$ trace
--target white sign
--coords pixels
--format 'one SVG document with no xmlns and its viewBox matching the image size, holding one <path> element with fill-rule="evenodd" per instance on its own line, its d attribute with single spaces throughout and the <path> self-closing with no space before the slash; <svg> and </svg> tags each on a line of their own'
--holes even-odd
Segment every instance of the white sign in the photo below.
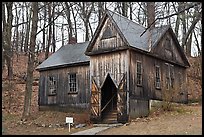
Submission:
<svg viewBox="0 0 204 137">
<path fill-rule="evenodd" d="M 73 123 L 73 117 L 66 117 L 66 123 Z"/>
<path fill-rule="evenodd" d="M 66 123 L 68 123 L 69 127 L 69 133 L 70 131 L 70 123 L 73 123 L 73 117 L 66 117 Z"/>
</svg>

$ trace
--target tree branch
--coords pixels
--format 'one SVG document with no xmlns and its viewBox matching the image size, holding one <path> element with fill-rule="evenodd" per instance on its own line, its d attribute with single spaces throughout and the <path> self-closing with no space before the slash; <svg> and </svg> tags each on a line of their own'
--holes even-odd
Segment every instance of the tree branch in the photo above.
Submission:
<svg viewBox="0 0 204 137">
<path fill-rule="evenodd" d="M 36 33 L 36 35 L 37 35 L 44 30 L 46 29 L 44 28 L 46 28 L 54 22 L 61 14 L 64 10 L 64 9 L 60 12 L 59 13 L 54 19 L 49 22 L 46 26 Z"/>
<path fill-rule="evenodd" d="M 158 20 L 166 19 L 179 14 L 187 10 L 189 10 L 189 9 L 199 5 L 201 3 L 197 3 L 195 4 L 190 6 L 182 10 L 170 15 L 163 17 L 157 18 L 151 23 L 149 27 L 148 26 L 140 36 L 141 37 L 153 24 Z"/>
<path fill-rule="evenodd" d="M 28 23 L 28 21 L 20 23 L 13 25 L 11 26 L 14 27 L 15 27 Z"/>
</svg>

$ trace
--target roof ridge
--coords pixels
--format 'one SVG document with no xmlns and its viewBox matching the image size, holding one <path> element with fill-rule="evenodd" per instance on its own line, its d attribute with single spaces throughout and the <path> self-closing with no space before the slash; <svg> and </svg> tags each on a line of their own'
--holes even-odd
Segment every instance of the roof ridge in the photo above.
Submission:
<svg viewBox="0 0 204 137">
<path fill-rule="evenodd" d="M 75 46 L 80 44 L 89 43 L 91 41 L 84 41 L 86 42 L 81 42 L 73 44 L 67 44 L 63 46 Z"/>
<path fill-rule="evenodd" d="M 115 14 L 118 16 L 123 18 L 135 24 L 136 25 L 143 27 L 145 30 L 145 27 L 138 23 L 133 21 L 133 20 L 128 19 L 128 17 L 126 17 L 116 12 L 110 11 L 112 10 L 107 9 L 107 10 L 109 13 L 112 12 L 112 16 L 111 17 Z"/>
</svg>

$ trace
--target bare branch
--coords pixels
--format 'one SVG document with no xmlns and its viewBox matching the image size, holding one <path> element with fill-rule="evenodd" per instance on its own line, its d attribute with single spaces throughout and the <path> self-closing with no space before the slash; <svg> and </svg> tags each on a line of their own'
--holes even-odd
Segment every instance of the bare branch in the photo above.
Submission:
<svg viewBox="0 0 204 137">
<path fill-rule="evenodd" d="M 140 36 L 141 37 L 153 24 L 158 20 L 166 19 L 179 14 L 194 7 L 199 5 L 201 3 L 197 3 L 195 4 L 190 6 L 182 10 L 170 15 L 163 17 L 157 18 L 149 25 L 151 26 L 148 26 Z"/>
</svg>

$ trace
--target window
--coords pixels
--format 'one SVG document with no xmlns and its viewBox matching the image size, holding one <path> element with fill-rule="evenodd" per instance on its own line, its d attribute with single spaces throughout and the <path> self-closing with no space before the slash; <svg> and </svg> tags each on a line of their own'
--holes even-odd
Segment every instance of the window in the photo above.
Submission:
<svg viewBox="0 0 204 137">
<path fill-rule="evenodd" d="M 136 69 L 137 67 L 137 85 L 141 86 L 142 84 L 142 66 L 141 62 L 137 61 L 136 67 L 137 65 Z"/>
<path fill-rule="evenodd" d="M 158 66 L 156 66 L 156 86 L 155 84 L 156 88 L 160 89 L 161 88 L 160 81 L 161 83 L 160 74 L 160 67 Z"/>
<path fill-rule="evenodd" d="M 171 85 L 171 88 L 173 88 L 174 82 L 174 66 L 168 63 L 165 63 L 166 67 L 166 85 L 167 89 L 169 89 Z"/>
<path fill-rule="evenodd" d="M 53 76 L 49 76 L 49 95 L 56 95 L 57 83 L 56 78 Z"/>
<path fill-rule="evenodd" d="M 174 66 L 172 65 L 170 65 L 170 84 L 173 89 L 174 81 Z"/>
<path fill-rule="evenodd" d="M 170 43 L 172 43 L 170 38 L 167 37 L 166 39 L 165 46 L 165 54 L 166 58 L 171 59 L 173 58 L 172 48 L 172 44 Z"/>
<path fill-rule="evenodd" d="M 77 93 L 77 86 L 76 73 L 72 73 L 74 74 L 68 74 L 69 88 L 68 94 L 69 93 Z"/>
</svg>

